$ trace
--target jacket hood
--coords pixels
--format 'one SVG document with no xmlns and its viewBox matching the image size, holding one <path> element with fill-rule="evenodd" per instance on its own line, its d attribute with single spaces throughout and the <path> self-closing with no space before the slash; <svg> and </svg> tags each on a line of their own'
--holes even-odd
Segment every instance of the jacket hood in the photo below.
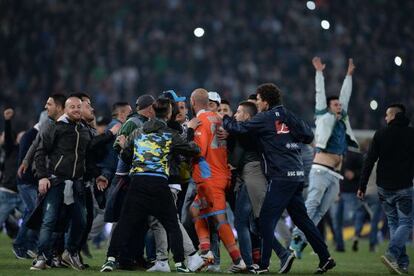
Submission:
<svg viewBox="0 0 414 276">
<path fill-rule="evenodd" d="M 143 132 L 148 133 L 156 132 L 157 131 L 166 127 L 167 127 L 167 123 L 164 121 L 160 119 L 157 118 L 151 119 L 143 124 Z"/>
<path fill-rule="evenodd" d="M 409 118 L 405 116 L 406 115 L 401 112 L 400 112 L 396 114 L 394 119 L 389 123 L 389 125 L 398 126 L 407 126 L 411 123 L 410 122 Z"/>
</svg>

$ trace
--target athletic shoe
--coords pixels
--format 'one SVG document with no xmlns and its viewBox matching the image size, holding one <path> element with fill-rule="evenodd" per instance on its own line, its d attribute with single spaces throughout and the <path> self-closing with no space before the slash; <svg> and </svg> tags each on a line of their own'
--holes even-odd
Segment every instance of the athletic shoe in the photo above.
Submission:
<svg viewBox="0 0 414 276">
<path fill-rule="evenodd" d="M 219 264 L 215 265 L 216 264 L 211 264 L 207 266 L 206 271 L 209 272 L 217 273 L 221 272 L 221 268 Z"/>
<path fill-rule="evenodd" d="M 245 262 L 241 259 L 240 260 L 238 264 L 233 263 L 229 268 L 227 271 L 229 273 L 240 273 L 246 271 L 247 269 Z"/>
<path fill-rule="evenodd" d="M 197 253 L 193 254 L 195 255 L 189 256 L 188 255 L 187 262 L 187 266 L 190 270 L 194 272 L 200 270 L 205 264 L 203 258 Z"/>
<path fill-rule="evenodd" d="M 331 258 L 328 258 L 326 261 L 322 262 L 319 263 L 319 266 L 314 274 L 321 274 L 325 273 L 329 270 L 336 266 L 336 265 L 335 261 Z"/>
<path fill-rule="evenodd" d="M 42 255 L 40 255 L 34 260 L 32 265 L 30 269 L 31 270 L 44 270 L 48 267 L 46 263 L 46 258 Z"/>
<path fill-rule="evenodd" d="M 168 262 L 168 260 L 163 260 L 165 261 L 156 261 L 154 265 L 150 268 L 145 271 L 149 272 L 171 272 Z"/>
<path fill-rule="evenodd" d="M 254 272 L 260 268 L 259 265 L 255 264 L 252 265 L 247 267 L 247 272 L 251 274 L 257 274 Z"/>
<path fill-rule="evenodd" d="M 21 247 L 18 247 L 14 245 L 12 246 L 12 250 L 14 254 L 17 259 L 27 259 L 29 257 L 26 252 L 27 250 Z"/>
<path fill-rule="evenodd" d="M 404 274 L 408 274 L 409 270 L 408 272 L 408 267 L 404 266 L 399 266 L 399 270 Z"/>
<path fill-rule="evenodd" d="M 62 262 L 62 260 L 60 256 L 54 256 L 51 261 L 50 264 L 51 267 L 56 268 L 68 268 L 68 266 Z"/>
<path fill-rule="evenodd" d="M 84 269 L 84 268 L 79 258 L 79 257 L 78 253 L 71 254 L 66 250 L 65 250 L 62 255 L 62 260 L 66 265 L 70 266 L 74 269 L 80 271 Z"/>
<path fill-rule="evenodd" d="M 116 269 L 117 265 L 116 266 L 116 261 L 114 257 L 108 257 L 106 261 L 102 266 L 100 272 L 111 272 Z"/>
<path fill-rule="evenodd" d="M 267 268 L 259 268 L 261 267 L 257 268 L 254 272 L 254 274 L 264 274 L 269 273 L 269 269 Z"/>
<path fill-rule="evenodd" d="M 391 273 L 398 274 L 402 275 L 402 272 L 399 267 L 397 262 L 393 257 L 388 255 L 389 254 L 386 254 L 380 257 L 382 261 Z"/>
<path fill-rule="evenodd" d="M 292 240 L 290 244 L 289 249 L 293 251 L 295 255 L 296 258 L 301 259 L 302 255 L 302 252 L 307 245 L 307 242 L 303 241 L 302 237 L 300 235 L 296 235 Z"/>
<path fill-rule="evenodd" d="M 30 250 L 29 248 L 26 252 L 27 255 L 31 257 L 30 258 L 34 259 L 37 258 L 37 252 L 34 250 Z"/>
<path fill-rule="evenodd" d="M 286 257 L 281 260 L 280 268 L 278 272 L 280 274 L 288 273 L 290 270 L 294 261 L 295 257 L 295 256 L 294 252 L 289 253 L 291 254 L 286 255 Z"/>
<path fill-rule="evenodd" d="M 183 262 L 179 262 L 175 264 L 176 271 L 179 273 L 192 273 L 192 271 L 191 271 L 187 268 Z"/>
</svg>

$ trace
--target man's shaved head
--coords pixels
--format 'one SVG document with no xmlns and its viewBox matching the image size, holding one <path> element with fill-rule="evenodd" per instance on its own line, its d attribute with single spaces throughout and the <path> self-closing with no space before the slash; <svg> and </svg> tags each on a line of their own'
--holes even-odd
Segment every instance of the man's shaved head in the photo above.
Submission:
<svg viewBox="0 0 414 276">
<path fill-rule="evenodd" d="M 205 106 L 207 107 L 209 101 L 208 96 L 208 91 L 202 88 L 197 88 L 192 92 L 191 97 L 192 101 L 194 101 L 194 103 L 201 106 Z"/>
</svg>

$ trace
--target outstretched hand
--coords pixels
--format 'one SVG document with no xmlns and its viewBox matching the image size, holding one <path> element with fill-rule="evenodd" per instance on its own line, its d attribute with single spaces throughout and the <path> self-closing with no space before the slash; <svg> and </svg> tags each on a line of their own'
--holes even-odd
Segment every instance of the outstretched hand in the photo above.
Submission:
<svg viewBox="0 0 414 276">
<path fill-rule="evenodd" d="M 319 57 L 315 57 L 312 59 L 312 63 L 315 69 L 315 70 L 319 71 L 323 71 L 324 70 L 326 65 L 322 63 L 321 58 Z"/>
<path fill-rule="evenodd" d="M 348 64 L 347 75 L 353 76 L 352 75 L 356 67 L 355 66 L 353 62 L 353 60 L 351 57 L 348 61 Z"/>
</svg>

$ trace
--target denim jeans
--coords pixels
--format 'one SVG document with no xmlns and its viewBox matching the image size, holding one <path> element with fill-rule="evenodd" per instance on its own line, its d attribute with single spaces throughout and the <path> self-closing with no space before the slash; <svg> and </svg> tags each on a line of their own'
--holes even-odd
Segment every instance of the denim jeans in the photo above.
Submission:
<svg viewBox="0 0 414 276">
<path fill-rule="evenodd" d="M 15 209 L 17 209 L 23 213 L 24 211 L 24 205 L 18 193 L 14 193 L 3 191 L 0 190 L 0 226 L 4 225 L 3 224 L 7 219 L 10 214 L 14 212 Z"/>
<path fill-rule="evenodd" d="M 39 233 L 38 250 L 38 254 L 44 254 L 47 259 L 52 258 L 53 252 L 52 253 L 54 239 L 52 239 L 52 235 L 57 225 L 61 218 L 63 210 L 65 211 L 65 223 L 69 221 L 69 230 L 65 239 L 65 248 L 71 253 L 73 253 L 80 249 L 80 244 L 86 223 L 86 214 L 84 197 L 77 192 L 74 191 L 74 203 L 66 207 L 63 202 L 65 184 L 63 182 L 58 184 L 52 182 L 52 186 L 47 193 L 43 202 L 43 215 L 42 222 Z"/>
<path fill-rule="evenodd" d="M 387 251 L 387 254 L 393 257 L 401 267 L 408 267 L 409 263 L 409 258 L 406 252 L 405 245 L 412 233 L 413 223 L 413 187 L 394 191 L 390 190 L 386 190 L 378 186 L 378 192 L 380 200 L 387 218 L 390 232 L 390 240 Z"/>
<path fill-rule="evenodd" d="M 344 249 L 343 230 L 344 223 L 346 223 L 354 225 L 356 209 L 357 210 L 361 204 L 360 200 L 357 198 L 356 193 L 342 193 L 338 201 L 334 203 L 330 209 L 330 212 L 333 224 L 334 232 L 334 236 L 337 249 Z"/>
<path fill-rule="evenodd" d="M 246 186 L 242 184 L 237 194 L 235 208 L 235 227 L 237 231 L 239 244 L 241 255 L 243 259 L 247 266 L 253 265 L 252 250 L 252 246 L 250 226 L 252 221 L 252 207 L 247 191 Z"/>
<path fill-rule="evenodd" d="M 32 184 L 19 184 L 17 186 L 21 200 L 23 201 L 25 207 L 23 215 L 23 221 L 20 228 L 16 238 L 14 242 L 14 246 L 26 249 L 34 250 L 36 247 L 38 235 L 38 231 L 27 228 L 25 224 L 30 215 L 35 208 L 36 201 L 37 195 L 37 187 Z"/>
<path fill-rule="evenodd" d="M 360 237 L 364 222 L 367 212 L 369 213 L 370 219 L 370 227 L 369 242 L 370 246 L 374 246 L 378 244 L 378 236 L 377 238 L 378 230 L 378 224 L 381 218 L 382 210 L 381 204 L 377 195 L 366 195 L 363 203 L 359 207 L 356 211 L 355 216 L 355 237 Z"/>
<path fill-rule="evenodd" d="M 309 218 L 312 220 L 316 226 L 332 205 L 337 197 L 339 193 L 339 179 L 327 171 L 322 169 L 312 167 L 309 176 L 309 185 L 307 197 L 305 204 Z M 305 237 L 301 231 L 296 227 L 293 231 L 292 236 L 301 235 L 302 239 L 305 240 Z"/>
</svg>

